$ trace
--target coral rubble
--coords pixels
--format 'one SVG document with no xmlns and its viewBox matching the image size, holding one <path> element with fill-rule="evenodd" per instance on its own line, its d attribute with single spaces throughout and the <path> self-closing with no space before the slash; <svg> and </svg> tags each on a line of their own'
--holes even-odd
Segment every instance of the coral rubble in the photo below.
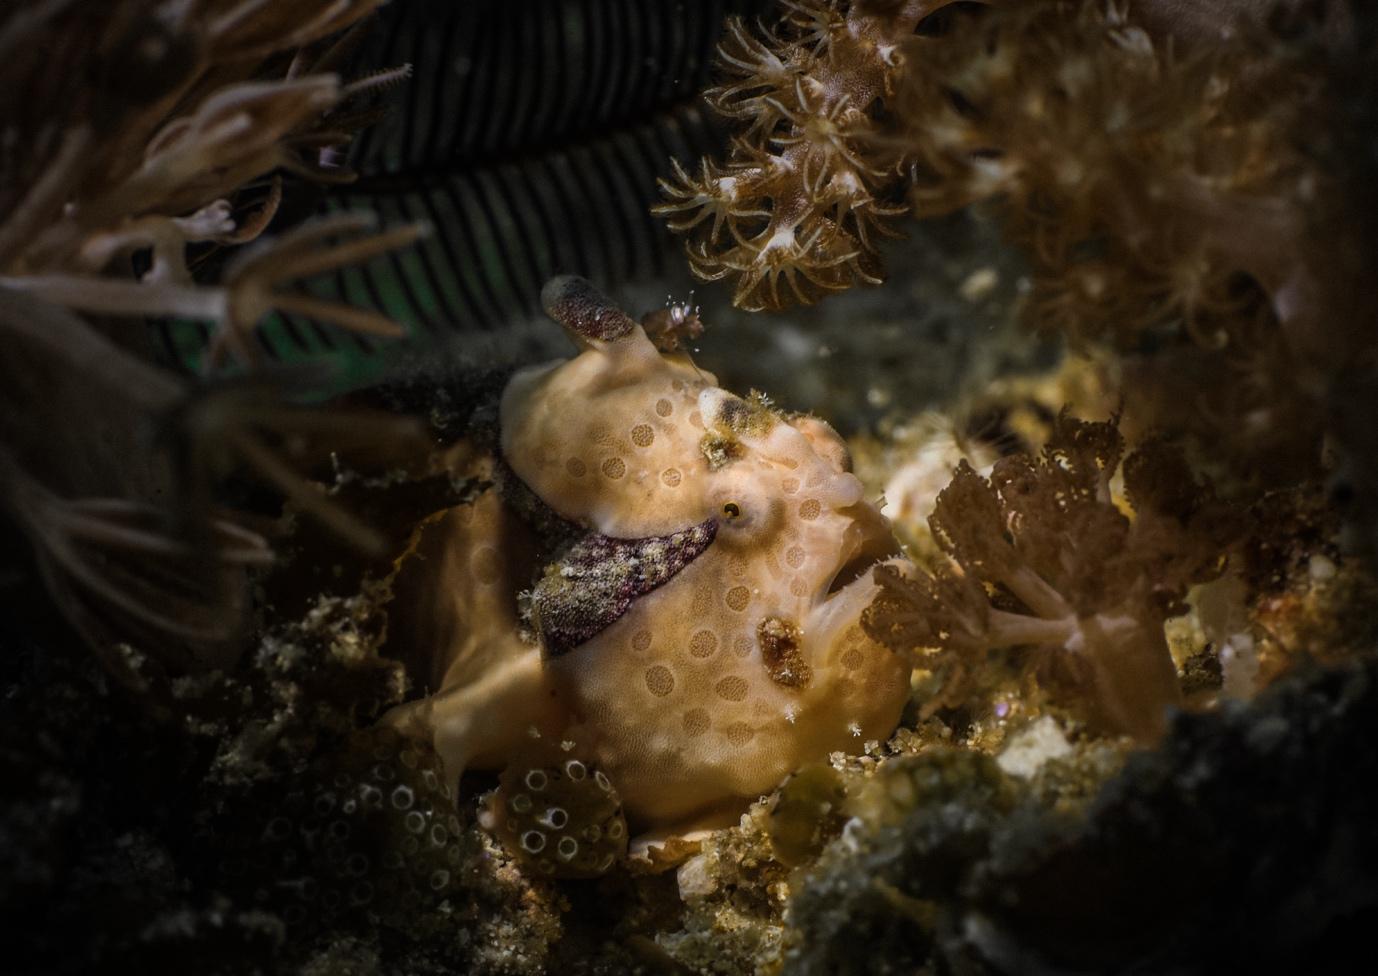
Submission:
<svg viewBox="0 0 1378 976">
<path fill-rule="evenodd" d="M 857 797 L 855 823 L 826 851 L 790 906 L 791 936 L 783 971 L 791 973 L 901 973 L 932 966 L 972 972 L 1203 971 L 1236 966 L 1322 965 L 1340 959 L 1374 909 L 1371 882 L 1377 854 L 1364 824 L 1373 814 L 1370 792 L 1350 790 L 1312 760 L 1321 755 L 1361 777 L 1370 776 L 1375 671 L 1372 660 L 1328 672 L 1310 671 L 1288 678 L 1254 705 L 1177 720 L 1158 751 L 1134 754 L 1102 787 L 1083 794 L 1073 812 L 1049 806 L 1037 784 L 1021 785 L 984 758 L 939 751 L 893 763 Z"/>
</svg>

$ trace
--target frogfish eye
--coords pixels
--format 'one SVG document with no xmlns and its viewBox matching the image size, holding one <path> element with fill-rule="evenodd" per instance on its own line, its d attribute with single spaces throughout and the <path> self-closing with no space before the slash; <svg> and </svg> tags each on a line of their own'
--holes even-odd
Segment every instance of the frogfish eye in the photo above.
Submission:
<svg viewBox="0 0 1378 976">
<path fill-rule="evenodd" d="M 738 518 L 742 515 L 742 510 L 739 504 L 733 501 L 730 501 L 723 504 L 721 508 L 723 516 L 729 520 Z"/>
</svg>

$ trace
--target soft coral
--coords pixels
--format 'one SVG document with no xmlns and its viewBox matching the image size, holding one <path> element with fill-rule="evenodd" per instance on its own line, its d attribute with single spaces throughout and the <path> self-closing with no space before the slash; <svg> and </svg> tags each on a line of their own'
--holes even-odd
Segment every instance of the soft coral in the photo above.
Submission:
<svg viewBox="0 0 1378 976">
<path fill-rule="evenodd" d="M 940 496 L 930 522 L 934 538 L 952 562 L 907 576 L 888 566 L 876 571 L 882 591 L 864 617 L 869 635 L 903 654 L 926 648 L 966 657 L 987 650 L 1032 646 L 1053 653 L 1088 693 L 1101 722 L 1145 741 L 1162 732 L 1166 706 L 1180 702 L 1180 690 L 1162 621 L 1182 611 L 1186 588 L 1217 576 L 1224 563 L 1221 554 L 1233 531 L 1231 520 L 1208 488 L 1196 484 L 1179 453 L 1162 442 L 1149 442 L 1123 460 L 1123 481 L 1134 516 L 1125 515 L 1113 502 L 1109 488 L 1125 450 L 1116 422 L 1079 422 L 1064 413 L 1042 455 L 1018 454 L 1000 460 L 985 479 L 963 461 Z"/>
</svg>

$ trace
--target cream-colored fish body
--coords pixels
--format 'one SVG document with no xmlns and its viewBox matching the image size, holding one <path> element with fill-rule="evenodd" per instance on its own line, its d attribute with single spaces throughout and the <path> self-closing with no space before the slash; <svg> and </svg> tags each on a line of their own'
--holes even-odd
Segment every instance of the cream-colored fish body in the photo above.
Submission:
<svg viewBox="0 0 1378 976">
<path fill-rule="evenodd" d="M 547 641 L 547 666 L 582 740 L 592 743 L 599 764 L 618 786 L 631 817 L 645 825 L 681 821 L 707 808 L 758 796 L 804 762 L 890 734 L 909 692 L 907 665 L 862 634 L 858 619 L 875 592 L 866 568 L 895 551 L 887 525 L 848 470 L 846 446 L 826 424 L 811 418 L 787 420 L 758 399 L 742 400 L 719 388 L 684 357 L 662 357 L 638 326 L 624 317 L 593 337 L 579 328 L 598 308 L 605 324 L 615 317 L 584 282 L 559 279 L 547 288 L 547 305 L 585 347 L 575 359 L 515 376 L 502 398 L 503 455 L 518 477 L 559 514 L 613 539 L 648 539 L 707 525 L 712 539 L 664 581 L 629 601 L 625 609 L 589 638 L 572 630 L 566 580 L 597 577 L 589 559 L 556 568 L 532 598 L 536 620 Z M 644 557 L 644 548 L 604 557 L 611 563 Z"/>
<path fill-rule="evenodd" d="M 574 526 L 581 536 L 550 553 L 543 569 L 533 555 L 554 544 L 515 515 L 531 500 L 512 505 L 493 492 L 430 523 L 401 575 L 390 625 L 425 663 L 420 672 L 434 693 L 391 714 L 391 722 L 432 739 L 450 774 L 531 761 L 532 744 L 574 743 L 619 792 L 633 828 L 665 831 L 755 798 L 804 763 L 890 734 L 909 694 L 909 669 L 897 656 L 865 638 L 858 620 L 876 592 L 868 568 L 895 553 L 888 524 L 864 497 L 842 441 L 822 420 L 780 415 L 759 397 L 735 398 L 683 355 L 661 355 L 641 328 L 579 278 L 552 280 L 542 297 L 581 350 L 573 359 L 518 372 L 500 402 L 501 456 L 517 481 L 560 519 L 536 518 L 533 524 Z M 528 615 L 539 642 L 522 639 L 517 593 L 531 584 Z"/>
<path fill-rule="evenodd" d="M 628 319 L 630 331 L 611 342 L 589 342 L 577 357 L 517 373 L 508 384 L 500 406 L 503 456 L 516 475 L 559 515 L 615 538 L 634 538 L 671 533 L 703 518 L 701 500 L 693 479 L 693 467 L 700 459 L 704 425 L 698 406 L 699 391 L 716 382 L 712 374 L 698 371 L 685 356 L 662 356 L 640 328 Z"/>
</svg>

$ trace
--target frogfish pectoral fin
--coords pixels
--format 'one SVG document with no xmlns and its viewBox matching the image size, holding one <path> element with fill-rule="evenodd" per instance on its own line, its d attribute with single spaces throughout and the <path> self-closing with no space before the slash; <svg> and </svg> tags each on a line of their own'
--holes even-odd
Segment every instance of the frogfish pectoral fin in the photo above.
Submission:
<svg viewBox="0 0 1378 976">
<path fill-rule="evenodd" d="M 717 520 L 710 519 L 669 535 L 632 539 L 618 539 L 591 532 L 573 545 L 562 558 L 549 565 L 531 594 L 532 620 L 548 655 L 561 656 L 594 637 L 625 614 L 635 599 L 665 584 L 707 549 L 717 534 Z"/>
</svg>

